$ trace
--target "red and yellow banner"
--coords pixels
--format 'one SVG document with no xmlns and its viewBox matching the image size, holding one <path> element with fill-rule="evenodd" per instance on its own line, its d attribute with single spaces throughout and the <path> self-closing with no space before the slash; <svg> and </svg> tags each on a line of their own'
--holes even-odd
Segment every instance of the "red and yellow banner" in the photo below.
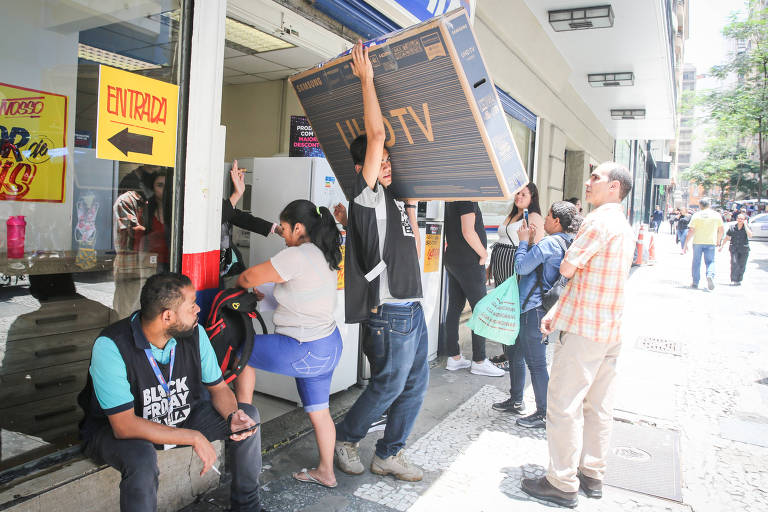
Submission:
<svg viewBox="0 0 768 512">
<path fill-rule="evenodd" d="M 0 200 L 38 202 L 64 202 L 65 194 L 67 103 L 68 98 L 63 95 L 0 83 Z"/>
</svg>

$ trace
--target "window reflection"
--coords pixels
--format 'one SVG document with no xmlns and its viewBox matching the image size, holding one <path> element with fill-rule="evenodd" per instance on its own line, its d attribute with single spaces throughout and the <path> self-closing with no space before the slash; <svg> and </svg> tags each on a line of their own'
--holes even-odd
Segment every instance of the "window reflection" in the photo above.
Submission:
<svg viewBox="0 0 768 512">
<path fill-rule="evenodd" d="M 168 269 L 171 229 L 170 206 L 174 169 L 95 158 L 100 63 L 171 83 L 178 83 L 178 18 L 179 1 L 157 0 L 127 8 L 88 2 L 27 0 L 5 4 L 0 26 L 5 40 L 15 44 L 0 46 L 0 64 L 4 70 L 0 86 L 0 201 L 0 464 L 1 471 L 77 443 L 77 424 L 82 414 L 75 400 L 86 379 L 92 343 L 104 327 L 138 308 L 140 287 L 151 274 Z"/>
</svg>

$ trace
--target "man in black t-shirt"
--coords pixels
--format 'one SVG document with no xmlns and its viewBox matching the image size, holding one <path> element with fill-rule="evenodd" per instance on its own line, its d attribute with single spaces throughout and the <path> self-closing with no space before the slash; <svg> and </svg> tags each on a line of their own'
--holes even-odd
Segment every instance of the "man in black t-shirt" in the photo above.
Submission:
<svg viewBox="0 0 768 512">
<path fill-rule="evenodd" d="M 731 226 L 727 231 L 723 242 L 719 247 L 721 252 L 726 242 L 730 242 L 729 250 L 731 255 L 731 281 L 733 286 L 740 286 L 745 270 L 746 264 L 749 254 L 749 240 L 752 236 L 752 232 L 749 228 L 744 214 L 739 214 L 735 225 Z"/>
<path fill-rule="evenodd" d="M 373 423 L 389 408 L 388 419 L 383 437 L 378 440 L 370 471 L 380 475 L 391 474 L 400 480 L 417 481 L 423 479 L 423 470 L 408 461 L 404 454 L 405 443 L 420 410 L 427 387 L 429 374 L 427 329 L 421 304 L 422 293 L 418 252 L 420 244 L 415 202 L 397 200 L 389 190 L 393 172 L 388 150 L 384 147 L 385 133 L 383 120 L 373 81 L 373 69 L 366 49 L 358 41 L 353 50 L 353 73 L 361 80 L 366 135 L 358 137 L 351 145 L 350 149 L 355 167 L 359 166 L 358 183 L 351 195 L 345 256 L 345 321 L 349 323 L 362 322 L 366 331 L 363 337 L 364 350 L 371 362 L 371 379 L 369 384 L 336 428 L 335 461 L 340 470 L 349 474 L 362 474 L 365 470 L 359 456 L 358 445 Z"/>
<path fill-rule="evenodd" d="M 446 317 L 446 341 L 448 357 L 446 363 L 446 369 L 452 371 L 469 367 L 472 374 L 499 377 L 506 373 L 486 359 L 485 338 L 472 332 L 472 362 L 461 356 L 459 342 L 459 318 L 467 300 L 473 310 L 478 301 L 486 295 L 486 279 L 485 264 L 488 257 L 487 248 L 487 238 L 482 215 L 477 202 L 465 201 L 446 202 L 445 213 L 445 226 L 447 245 L 444 257 L 444 263 L 448 279 L 448 307 Z"/>
</svg>

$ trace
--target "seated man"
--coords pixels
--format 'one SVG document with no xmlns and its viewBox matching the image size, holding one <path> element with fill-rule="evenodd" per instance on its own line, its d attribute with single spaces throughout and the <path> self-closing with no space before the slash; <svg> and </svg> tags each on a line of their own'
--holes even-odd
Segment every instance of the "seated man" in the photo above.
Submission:
<svg viewBox="0 0 768 512">
<path fill-rule="evenodd" d="M 106 463 L 121 472 L 120 497 L 121 511 L 151 511 L 157 509 L 158 470 L 156 448 L 164 449 L 179 445 L 191 445 L 203 463 L 202 475 L 215 466 L 217 455 L 210 441 L 228 438 L 232 440 L 230 465 L 232 469 L 231 504 L 233 511 L 260 511 L 258 490 L 261 459 L 258 410 L 250 404 L 238 404 L 233 393 L 223 381 L 215 354 L 205 331 L 197 322 L 198 307 L 195 301 L 195 290 L 188 276 L 165 273 L 150 277 L 141 290 L 141 310 L 105 328 L 94 344 L 87 383 L 77 400 L 86 412 L 80 426 L 84 453 L 98 463 Z M 206 387 L 211 399 L 204 393 Z"/>
</svg>

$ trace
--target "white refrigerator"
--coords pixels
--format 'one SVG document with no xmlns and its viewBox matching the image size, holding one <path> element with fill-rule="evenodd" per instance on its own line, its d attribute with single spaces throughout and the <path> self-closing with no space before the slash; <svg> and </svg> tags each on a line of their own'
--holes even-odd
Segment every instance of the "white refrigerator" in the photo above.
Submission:
<svg viewBox="0 0 768 512">
<path fill-rule="evenodd" d="M 341 203 L 347 206 L 347 202 L 325 158 L 309 158 L 287 157 L 255 158 L 237 158 L 239 166 L 247 170 L 246 181 L 250 186 L 250 205 L 243 205 L 243 209 L 249 209 L 252 215 L 276 222 L 282 209 L 294 199 L 307 199 L 319 206 L 325 206 L 332 210 L 334 204 Z M 357 382 L 359 324 L 345 324 L 344 319 L 344 291 L 341 287 L 337 292 L 337 303 L 335 311 L 335 319 L 343 339 L 343 352 L 332 379 L 330 392 L 334 393 L 348 388 Z M 300 399 L 292 377 L 257 370 L 255 391 L 300 403 Z M 248 264 L 253 265 L 265 261 L 285 247 L 283 239 L 276 236 L 264 237 L 250 233 L 247 249 L 241 241 L 244 255 L 248 253 Z M 270 332 L 274 332 L 273 311 L 267 306 L 260 312 Z M 258 343 L 254 349 L 258 351 Z"/>
</svg>

